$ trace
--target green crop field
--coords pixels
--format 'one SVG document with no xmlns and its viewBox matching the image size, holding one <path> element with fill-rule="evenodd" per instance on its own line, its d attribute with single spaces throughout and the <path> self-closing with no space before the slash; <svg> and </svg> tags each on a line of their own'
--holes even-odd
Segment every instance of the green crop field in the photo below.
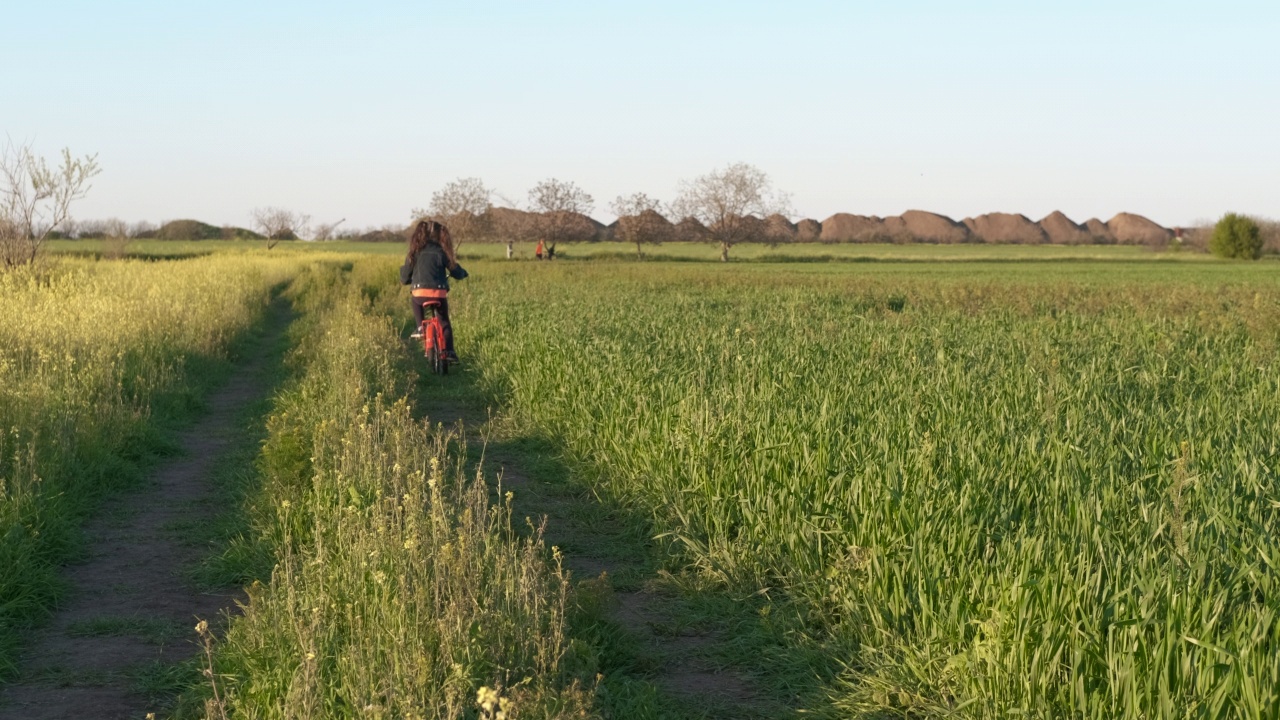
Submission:
<svg viewBox="0 0 1280 720">
<path fill-rule="evenodd" d="M 98 261 L 94 244 L 71 240 L 39 271 L 0 277 L 0 680 L 20 675 L 22 638 L 59 604 L 58 566 L 78 553 L 74 528 L 94 512 L 104 488 L 144 474 L 166 428 L 227 372 L 239 337 L 261 324 L 272 301 L 290 306 L 286 376 L 261 419 L 263 437 L 235 481 L 201 573 L 248 587 L 242 608 L 214 638 L 205 625 L 199 671 L 179 682 L 171 708 L 181 717 L 498 718 L 647 717 L 728 717 L 672 693 L 606 618 L 610 591 L 649 582 L 724 611 L 709 652 L 716 665 L 753 681 L 754 717 L 977 718 L 1272 718 L 1280 716 L 1280 281 L 1275 262 L 1237 263 L 1131 248 L 829 246 L 735 247 L 735 263 L 717 263 L 712 245 L 646 247 L 645 263 L 625 244 L 566 246 L 561 262 L 504 261 L 502 245 L 464 245 L 461 255 L 472 275 L 450 295 L 463 368 L 430 380 L 405 335 L 410 311 L 395 274 L 402 246 L 160 242 L 129 247 L 143 259 Z M 548 503 L 545 528 L 635 523 L 651 578 L 570 577 L 561 564 L 594 551 L 590 534 L 552 550 L 536 517 L 524 523 L 521 487 L 497 489 L 494 467 L 480 463 L 490 442 L 507 448 L 506 460 L 553 475 L 599 511 Z M 480 409 L 485 430 L 454 435 L 431 415 L 450 404 Z"/>
<path fill-rule="evenodd" d="M 598 492 L 649 514 L 689 568 L 740 595 L 765 591 L 790 607 L 788 637 L 796 652 L 822 655 L 829 678 L 824 698 L 808 709 L 841 716 L 994 717 L 1020 713 L 1043 717 L 1274 717 L 1280 710 L 1279 586 L 1280 365 L 1280 284 L 1272 266 L 972 265 L 834 267 L 596 266 L 566 264 L 525 268 L 486 263 L 458 295 L 460 332 L 489 389 L 523 423 L 556 440 L 587 472 Z"/>
</svg>

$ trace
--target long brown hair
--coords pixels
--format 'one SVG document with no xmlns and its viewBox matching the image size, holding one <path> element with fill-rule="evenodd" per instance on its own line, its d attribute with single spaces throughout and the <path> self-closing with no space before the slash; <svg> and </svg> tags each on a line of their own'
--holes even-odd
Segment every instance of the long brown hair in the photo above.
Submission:
<svg viewBox="0 0 1280 720">
<path fill-rule="evenodd" d="M 406 260 L 411 266 L 415 262 L 419 252 L 429 244 L 437 245 L 444 251 L 449 269 L 456 267 L 457 263 L 451 235 L 445 225 L 433 220 L 419 220 L 409 240 L 409 246 Z"/>
</svg>

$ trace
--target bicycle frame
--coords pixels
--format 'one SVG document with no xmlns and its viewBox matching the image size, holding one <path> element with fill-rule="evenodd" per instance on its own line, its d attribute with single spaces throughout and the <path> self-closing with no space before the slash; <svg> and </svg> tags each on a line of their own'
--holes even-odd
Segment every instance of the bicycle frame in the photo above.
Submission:
<svg viewBox="0 0 1280 720">
<path fill-rule="evenodd" d="M 443 325 L 440 320 L 437 311 L 439 302 L 429 302 L 423 304 L 424 312 L 430 308 L 430 317 L 425 318 L 420 328 L 422 335 L 424 354 L 431 366 L 432 372 L 439 374 L 448 374 L 448 358 Z"/>
</svg>

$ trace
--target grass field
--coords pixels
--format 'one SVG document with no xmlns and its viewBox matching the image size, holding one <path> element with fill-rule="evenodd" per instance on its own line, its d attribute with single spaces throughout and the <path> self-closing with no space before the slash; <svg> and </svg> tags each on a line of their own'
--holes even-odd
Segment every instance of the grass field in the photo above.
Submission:
<svg viewBox="0 0 1280 720">
<path fill-rule="evenodd" d="M 486 477 L 465 474 L 465 455 L 456 436 L 413 419 L 406 398 L 415 375 L 388 305 L 403 306 L 395 289 L 385 284 L 395 265 L 381 260 L 357 259 L 310 268 L 289 291 L 301 317 L 295 330 L 294 381 L 276 398 L 259 464 L 262 483 L 245 497 L 248 531 L 237 537 L 219 561 L 223 564 L 264 552 L 274 559 L 274 570 L 249 588 L 249 602 L 218 647 L 215 662 L 217 685 L 204 688 L 206 717 L 280 718 L 301 717 L 473 718 L 481 688 L 492 686 L 508 717 L 581 717 L 592 695 L 564 665 L 568 581 L 537 535 L 522 538 L 513 531 L 509 498 L 491 499 Z"/>
<path fill-rule="evenodd" d="M 508 717 L 630 716 L 600 642 L 572 617 L 580 598 L 537 532 L 517 532 L 510 499 L 496 493 L 491 472 L 471 466 L 462 440 L 413 416 L 414 392 L 474 392 L 517 437 L 537 438 L 537 452 L 603 505 L 626 512 L 647 529 L 655 562 L 671 584 L 723 606 L 740 632 L 716 657 L 756 677 L 771 699 L 814 717 L 1266 718 L 1280 716 L 1280 488 L 1280 279 L 1272 262 L 1238 263 L 1130 248 L 795 246 L 791 262 L 772 262 L 768 247 L 743 247 L 723 266 L 711 246 L 662 245 L 671 261 L 634 262 L 626 245 L 565 247 L 566 263 L 506 262 L 499 246 L 464 246 L 470 277 L 450 297 L 467 374 L 420 386 L 402 340 L 408 311 L 394 273 L 401 247 L 374 246 L 375 253 L 332 255 L 338 244 L 261 249 L 227 242 L 133 246 L 143 256 L 213 254 L 165 262 L 61 260 L 38 275 L 0 277 L 0 352 L 0 480 L 0 629 L 9 640 L 55 602 L 56 564 L 74 550 L 74 528 L 109 475 L 85 467 L 117 467 L 150 446 L 136 437 L 173 420 L 164 403 L 199 395 L 204 367 L 215 367 L 282 285 L 295 310 L 289 383 L 275 398 L 253 483 L 241 498 L 242 529 L 218 552 L 223 571 L 248 576 L 266 559 L 245 611 L 214 646 L 214 682 L 194 691 L 191 712 L 212 717 L 352 716 L 357 717 L 488 717 L 479 688 L 501 686 Z M 98 321 L 87 329 L 66 309 L 71 296 Z"/>
<path fill-rule="evenodd" d="M 556 266 L 525 269 L 494 263 L 478 266 L 457 299 L 465 351 L 476 356 L 490 390 L 521 423 L 557 440 L 600 494 L 647 513 L 695 574 L 739 595 L 765 592 L 786 609 L 763 614 L 761 624 L 784 624 L 795 653 L 823 654 L 831 682 L 810 710 L 837 716 L 994 717 L 1017 713 L 1046 717 L 1268 717 L 1280 712 L 1280 635 L 1276 628 L 1280 451 L 1280 285 L 1269 267 L 1218 264 L 1169 267 L 1072 264 L 881 266 L 843 270 L 761 266 L 748 272 L 705 266 Z"/>
<path fill-rule="evenodd" d="M 0 274 L 0 492 L 0 677 L 13 670 L 13 651 L 18 632 L 48 612 L 60 593 L 57 565 L 79 553 L 75 528 L 105 490 L 135 482 L 151 458 L 166 451 L 170 428 L 197 410 L 200 393 L 225 370 L 225 359 L 238 337 L 258 321 L 271 289 L 295 275 L 298 259 L 218 256 L 163 266 L 139 262 L 102 263 L 62 260 L 55 269 Z"/>
</svg>

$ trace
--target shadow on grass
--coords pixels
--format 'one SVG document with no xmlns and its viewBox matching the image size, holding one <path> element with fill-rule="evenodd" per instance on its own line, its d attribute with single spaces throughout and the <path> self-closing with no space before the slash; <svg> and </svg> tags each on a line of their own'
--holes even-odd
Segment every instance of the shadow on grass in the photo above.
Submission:
<svg viewBox="0 0 1280 720">
<path fill-rule="evenodd" d="M 784 637 L 791 629 L 763 620 L 771 614 L 767 597 L 738 597 L 691 574 L 671 543 L 659 540 L 649 512 L 619 503 L 592 489 L 609 469 L 575 461 L 552 436 L 509 420 L 501 399 L 485 386 L 478 368 L 465 364 L 444 376 L 433 375 L 421 357 L 414 363 L 419 376 L 413 399 L 415 416 L 449 427 L 459 424 L 472 470 L 481 464 L 487 478 L 500 477 L 502 487 L 494 486 L 494 497 L 512 490 L 517 523 L 529 534 L 546 519 L 546 545 L 559 548 L 573 587 L 569 635 L 572 640 L 566 659 L 567 670 L 589 682 L 599 677 L 597 700 L 606 717 L 645 718 L 790 718 L 801 695 L 816 700 L 820 689 L 817 678 L 831 675 L 810 656 L 784 647 Z M 697 652 L 699 663 L 749 676 L 757 693 L 748 707 L 709 695 L 702 697 L 664 691 L 679 666 L 680 646 L 692 636 L 708 640 Z M 620 599 L 634 598 L 639 590 L 657 610 L 646 621 L 651 632 L 637 632 L 635 621 L 627 626 L 618 621 Z"/>
<path fill-rule="evenodd" d="M 87 558 L 89 550 L 82 526 L 108 497 L 139 488 L 159 462 L 181 453 L 178 436 L 197 421 L 207 407 L 207 397 L 228 380 L 235 368 L 234 359 L 252 351 L 270 320 L 270 311 L 261 321 L 233 341 L 226 356 L 194 355 L 184 357 L 182 376 L 166 389 L 152 396 L 143 421 L 118 428 L 119 435 L 106 444 L 80 444 L 61 466 L 47 463 L 44 470 L 46 487 L 59 490 L 39 497 L 30 521 L 39 533 L 22 533 L 10 528 L 0 528 L 0 559 L 19 558 L 0 565 L 0 683 L 18 673 L 16 660 L 25 633 L 42 624 L 67 590 L 60 567 Z M 138 395 L 134 382 L 146 382 L 144 378 L 125 376 L 120 392 L 129 397 Z M 283 286 L 272 289 L 277 297 Z"/>
</svg>

